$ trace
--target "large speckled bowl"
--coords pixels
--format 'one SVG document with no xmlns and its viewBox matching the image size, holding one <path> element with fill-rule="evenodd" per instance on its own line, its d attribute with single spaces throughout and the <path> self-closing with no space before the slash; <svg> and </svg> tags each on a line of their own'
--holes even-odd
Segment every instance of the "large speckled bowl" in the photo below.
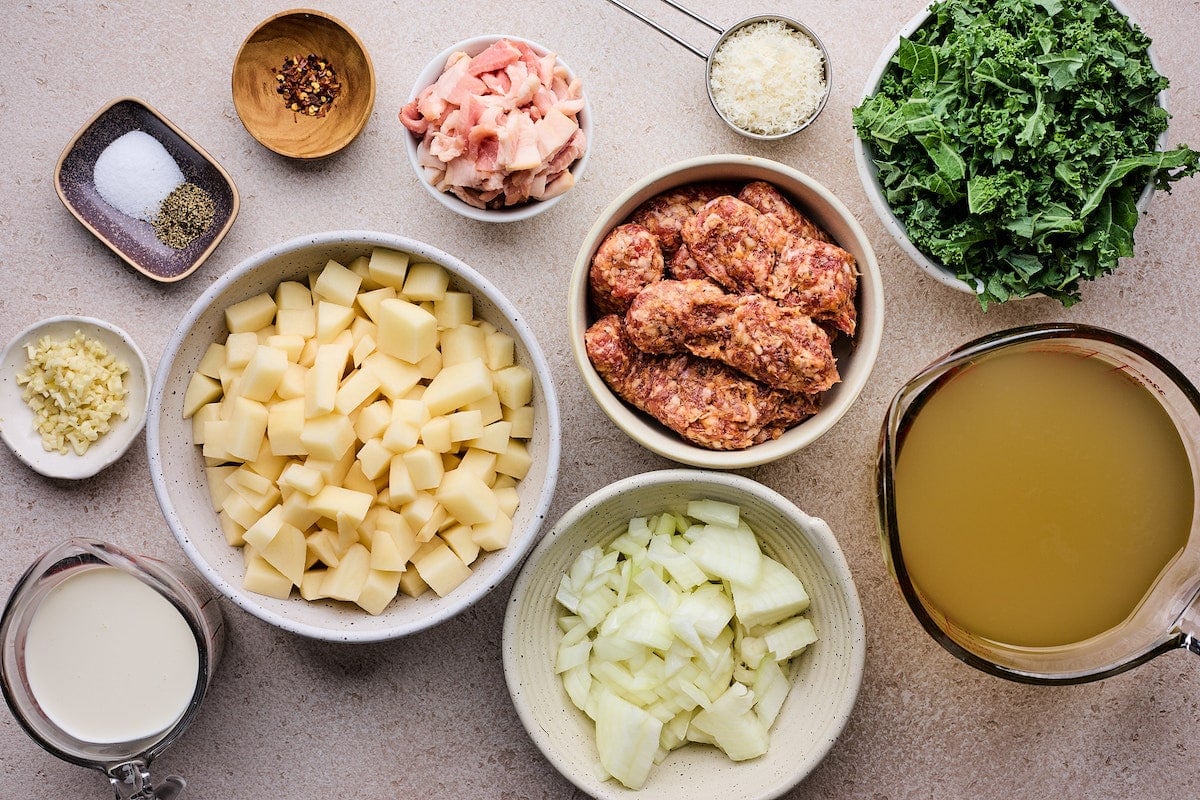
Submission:
<svg viewBox="0 0 1200 800">
<path fill-rule="evenodd" d="M 169 341 L 153 384 L 146 438 L 151 476 L 160 505 L 174 535 L 199 572 L 235 603 L 266 622 L 302 635 L 334 641 L 363 642 L 393 639 L 428 628 L 466 609 L 505 579 L 537 540 L 556 485 L 560 448 L 558 405 L 548 364 L 532 332 L 513 305 L 480 274 L 456 258 L 433 247 L 402 236 L 361 231 L 323 233 L 295 238 L 256 254 L 225 274 L 193 304 Z M 242 550 L 227 545 L 209 496 L 200 448 L 193 444 L 191 421 L 181 418 L 186 385 L 209 344 L 227 336 L 223 311 L 234 303 L 274 289 L 281 281 L 302 279 L 331 259 L 346 263 L 378 246 L 407 251 L 420 260 L 439 263 L 451 273 L 451 288 L 473 294 L 475 314 L 515 338 L 517 361 L 534 372 L 534 434 L 528 445 L 534 464 L 518 486 L 520 505 L 515 517 L 512 540 L 506 548 L 479 556 L 468 579 L 444 598 L 429 592 L 416 599 L 401 595 L 376 617 L 351 604 L 332 601 L 307 602 L 295 595 L 283 601 L 243 590 L 244 571 Z"/>
<path fill-rule="evenodd" d="M 834 745 L 852 712 L 864 670 L 865 626 L 858 595 L 844 556 L 827 524 L 804 513 L 783 496 L 756 482 L 734 474 L 678 469 L 632 476 L 596 491 L 565 514 L 537 546 L 522 569 L 511 594 L 503 631 L 504 672 L 514 705 L 529 735 L 555 767 L 585 793 L 604 800 L 679 800 L 683 798 L 731 797 L 740 800 L 765 800 L 782 795 L 809 774 Z M 633 516 L 648 516 L 668 510 L 682 512 L 690 500 L 707 498 L 738 504 L 766 551 L 799 576 L 812 598 L 809 614 L 820 640 L 792 661 L 790 693 L 773 727 L 769 752 L 759 758 L 735 763 L 714 747 L 690 744 L 672 752 L 663 763 L 654 767 L 645 785 L 635 792 L 612 780 L 600 780 L 593 722 L 573 705 L 555 672 L 555 657 L 561 633 L 555 621 L 564 610 L 554 601 L 560 579 L 584 548 L 613 541 Z"/>
</svg>

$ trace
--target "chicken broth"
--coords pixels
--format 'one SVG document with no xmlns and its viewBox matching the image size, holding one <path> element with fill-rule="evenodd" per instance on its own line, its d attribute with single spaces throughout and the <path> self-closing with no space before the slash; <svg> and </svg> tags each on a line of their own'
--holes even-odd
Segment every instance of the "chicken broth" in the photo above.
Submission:
<svg viewBox="0 0 1200 800">
<path fill-rule="evenodd" d="M 1154 395 L 1128 374 L 1101 359 L 1045 349 L 1013 348 L 970 364 L 949 375 L 909 417 L 901 435 L 895 478 L 895 503 L 899 540 L 905 566 L 925 605 L 974 636 L 1017 647 L 1055 647 L 1082 641 L 1117 626 L 1135 610 L 1166 565 L 1183 549 L 1192 523 L 1194 494 L 1189 458 L 1176 427 Z"/>
</svg>

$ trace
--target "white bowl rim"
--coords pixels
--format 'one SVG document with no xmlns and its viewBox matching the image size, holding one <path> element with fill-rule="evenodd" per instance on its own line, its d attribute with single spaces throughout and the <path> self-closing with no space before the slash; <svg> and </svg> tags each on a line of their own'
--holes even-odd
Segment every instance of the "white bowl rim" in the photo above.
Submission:
<svg viewBox="0 0 1200 800">
<path fill-rule="evenodd" d="M 537 747 L 562 775 L 589 795 L 594 787 L 583 783 L 572 774 L 546 741 L 547 737 L 527 704 L 516 702 L 523 692 L 517 680 L 519 655 L 515 643 L 520 605 L 517 599 L 526 591 L 539 562 L 546 552 L 595 508 L 632 489 L 686 482 L 695 485 L 721 485 L 761 498 L 803 529 L 806 538 L 829 556 L 821 559 L 836 576 L 843 589 L 847 610 L 852 623 L 865 633 L 865 616 L 851 570 L 839 543 L 827 523 L 804 512 L 790 500 L 764 484 L 736 473 L 680 468 L 671 468 L 633 475 L 601 487 L 582 499 L 559 518 L 528 555 L 518 574 L 511 591 L 502 629 L 502 658 L 506 685 L 521 723 Z M 850 681 L 837 709 L 835 733 L 816 746 L 794 780 L 763 800 L 783 794 L 812 772 L 832 749 L 852 715 L 865 671 L 866 635 L 854 640 L 849 657 Z"/>
<path fill-rule="evenodd" d="M 172 334 L 161 359 L 150 394 L 146 441 L 151 480 L 161 510 L 175 538 L 196 569 L 217 589 L 245 611 L 277 627 L 313 639 L 352 643 L 386 641 L 416 633 L 452 618 L 484 597 L 519 566 L 525 554 L 539 539 L 557 482 L 561 449 L 559 406 L 549 364 L 533 332 L 515 306 L 486 278 L 459 259 L 431 245 L 404 236 L 365 230 L 337 230 L 294 237 L 254 254 L 221 276 L 193 303 Z M 547 414 L 547 446 L 546 483 L 533 514 L 535 528 L 522 546 L 511 545 L 495 554 L 504 555 L 507 562 L 498 574 L 460 597 L 458 603 L 408 623 L 384 629 L 365 630 L 349 628 L 334 629 L 298 621 L 265 608 L 255 600 L 255 595 L 227 581 L 203 556 L 191 540 L 170 503 L 159 440 L 159 419 L 171 366 L 190 329 L 218 296 L 259 266 L 289 252 L 308 247 L 348 243 L 357 241 L 401 250 L 436 261 L 481 291 L 509 320 L 528 347 L 532 369 L 542 388 Z"/>
<path fill-rule="evenodd" d="M 949 268 L 936 262 L 917 248 L 908 236 L 906 227 L 895 215 L 883 195 L 877 177 L 878 172 L 868 153 L 868 144 L 854 131 L 853 148 L 856 167 L 868 200 L 879 219 L 898 246 L 925 272 L 941 284 L 972 295 L 979 295 L 983 289 L 982 283 L 977 280 L 975 287 L 962 280 Z M 892 38 L 882 52 L 868 75 L 859 103 L 873 95 L 886 69 L 899 47 L 901 38 L 908 38 L 932 16 L 930 8 L 924 8 L 911 18 Z M 1140 215 L 1147 212 L 1155 191 L 1152 180 L 1139 195 L 1136 205 Z M 1109 0 L 1110 5 L 1125 18 L 1130 27 L 1139 26 L 1120 0 Z M 1147 54 L 1152 67 L 1162 74 L 1152 43 L 1147 48 Z M 1168 110 L 1168 93 L 1164 88 L 1157 97 L 1157 103 L 1164 111 Z M 1168 131 L 1164 130 L 1157 143 L 1160 150 L 1166 148 Z M 1036 294 L 1016 300 L 1043 296 Z"/>
<path fill-rule="evenodd" d="M 511 208 L 497 209 L 482 209 L 472 206 L 449 193 L 437 190 L 425 177 L 417 159 L 417 137 L 401 125 L 407 155 L 418 181 L 424 189 L 442 205 L 452 211 L 473 220 L 496 223 L 523 221 L 545 212 L 562 200 L 570 190 L 547 200 L 530 201 Z M 571 76 L 578 77 L 578 73 L 557 52 L 533 40 L 518 36 L 503 34 L 485 34 L 462 40 L 448 47 L 428 62 L 418 75 L 405 103 L 414 99 L 431 81 L 424 81 L 424 75 L 433 74 L 434 81 L 452 54 L 459 51 L 471 53 L 476 48 L 481 50 L 502 39 L 522 42 L 541 54 L 554 53 L 558 64 L 565 68 Z M 593 149 L 594 130 L 590 102 L 586 89 L 583 94 L 584 107 L 577 118 L 586 138 L 584 153 L 570 168 L 577 181 L 582 175 Z"/>
<path fill-rule="evenodd" d="M 568 330 L 571 347 L 578 370 L 593 397 L 611 421 L 638 443 L 657 454 L 687 465 L 712 469 L 739 469 L 757 466 L 791 455 L 815 441 L 833 427 L 856 401 L 868 381 L 881 346 L 884 323 L 884 299 L 881 273 L 870 241 L 852 213 L 828 188 L 805 173 L 776 161 L 745 154 L 715 154 L 687 159 L 655 170 L 628 187 L 603 210 L 585 237 L 585 243 L 595 240 L 610 227 L 609 218 L 651 184 L 686 170 L 713 165 L 736 165 L 756 167 L 784 175 L 808 187 L 841 216 L 855 238 L 864 246 L 867 263 L 859 265 L 860 294 L 862 282 L 868 282 L 877 303 L 870 319 L 860 326 L 855 337 L 855 359 L 869 361 L 869 366 L 856 374 L 858 379 L 841 383 L 836 405 L 823 405 L 819 414 L 790 429 L 778 438 L 738 450 L 712 450 L 691 444 L 672 432 L 648 423 L 616 396 L 595 370 L 587 356 L 584 334 L 587 328 L 587 269 L 580 263 L 585 256 L 582 247 L 575 262 L 569 287 Z"/>
<path fill-rule="evenodd" d="M 71 452 L 66 455 L 41 451 L 32 453 L 9 431 L 11 420 L 0 426 L 0 437 L 19 460 L 38 473 L 50 478 L 76 480 L 92 477 L 121 458 L 146 425 L 148 398 L 144 398 L 137 408 L 128 408 L 128 417 L 119 432 L 111 430 L 101 439 L 114 438 L 91 447 L 80 457 Z M 140 384 L 142 395 L 148 395 L 150 370 L 144 354 L 130 335 L 116 325 L 95 317 L 76 315 L 58 315 L 39 320 L 29 325 L 13 337 L 0 353 L 0 365 L 7 364 L 14 351 L 26 340 L 46 328 L 72 325 L 106 331 L 122 343 L 128 352 L 116 356 L 133 355 L 133 363 L 126 363 L 130 371 L 126 381 Z M 5 375 L 2 381 L 15 380 L 15 376 Z"/>
</svg>

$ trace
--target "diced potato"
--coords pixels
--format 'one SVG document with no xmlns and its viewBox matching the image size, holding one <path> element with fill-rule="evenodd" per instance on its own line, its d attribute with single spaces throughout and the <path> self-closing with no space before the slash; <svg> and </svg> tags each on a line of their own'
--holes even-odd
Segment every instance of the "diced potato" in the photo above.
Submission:
<svg viewBox="0 0 1200 800">
<path fill-rule="evenodd" d="M 259 345 L 258 337 L 253 331 L 232 333 L 227 337 L 225 347 L 225 366 L 235 369 L 241 369 L 248 363 Z"/>
<path fill-rule="evenodd" d="M 440 346 L 443 358 L 443 366 L 447 367 L 466 362 L 477 358 L 486 362 L 485 333 L 477 326 L 469 324 L 464 324 L 442 331 L 440 338 Z"/>
<path fill-rule="evenodd" d="M 248 493 L 260 496 L 266 496 L 270 493 L 278 491 L 275 482 L 257 473 L 247 465 L 242 465 L 235 468 L 224 477 L 226 485 L 235 489 L 242 489 L 244 495 Z"/>
<path fill-rule="evenodd" d="M 485 335 L 485 350 L 486 356 L 485 361 L 488 367 L 493 370 L 499 370 L 514 364 L 514 357 L 515 343 L 512 337 L 500 331 L 495 331 Z"/>
<path fill-rule="evenodd" d="M 305 383 L 305 416 L 310 418 L 324 415 L 334 411 L 337 393 L 348 356 L 348 350 L 337 344 L 332 343 L 319 345 L 313 366 L 307 371 Z"/>
<path fill-rule="evenodd" d="M 512 486 L 499 486 L 493 485 L 492 488 L 497 500 L 498 506 L 500 513 L 511 518 L 514 516 L 519 506 L 520 499 L 516 488 Z"/>
<path fill-rule="evenodd" d="M 472 471 L 460 468 L 444 475 L 434 495 L 435 499 L 441 504 L 462 524 L 473 525 L 493 520 L 498 512 L 498 506 L 494 493 L 480 477 Z"/>
<path fill-rule="evenodd" d="M 491 485 L 494 491 L 498 491 L 505 488 L 515 488 L 517 482 L 512 476 L 506 475 L 497 475 Z"/>
<path fill-rule="evenodd" d="M 497 472 L 509 475 L 519 480 L 525 477 L 532 464 L 532 458 L 524 442 L 514 439 L 509 439 L 505 450 L 497 459 L 495 466 Z"/>
<path fill-rule="evenodd" d="M 415 364 L 430 354 L 437 346 L 437 333 L 436 318 L 430 313 L 416 305 L 401 299 L 387 299 L 380 304 L 380 316 L 376 321 L 379 326 L 378 347 L 380 351 L 410 364 Z"/>
<path fill-rule="evenodd" d="M 363 408 L 354 424 L 355 433 L 358 440 L 363 442 L 382 436 L 391 420 L 391 404 L 385 400 L 378 400 Z"/>
<path fill-rule="evenodd" d="M 272 403 L 268 413 L 267 438 L 272 453 L 279 456 L 294 455 L 305 455 L 309 452 L 302 442 L 301 437 L 305 422 L 305 401 L 302 397 Z"/>
<path fill-rule="evenodd" d="M 413 565 L 424 581 L 440 596 L 444 597 L 464 582 L 471 572 L 470 568 L 443 542 L 430 542 L 435 545 L 427 549 L 423 548 L 413 557 Z"/>
<path fill-rule="evenodd" d="M 281 308 L 277 313 L 277 321 L 276 325 L 278 334 L 308 338 L 315 336 L 317 329 L 317 319 L 315 309 L 311 306 L 296 308 Z"/>
<path fill-rule="evenodd" d="M 348 449 L 341 459 L 333 460 L 318 458 L 311 455 L 306 458 L 304 464 L 321 472 L 327 485 L 340 486 L 355 459 L 355 451 L 352 447 Z"/>
<path fill-rule="evenodd" d="M 306 546 L 308 550 L 320 562 L 329 567 L 336 567 L 340 561 L 340 555 L 336 535 L 327 529 L 320 528 L 306 537 Z"/>
<path fill-rule="evenodd" d="M 410 502 L 403 505 L 399 510 L 401 515 L 412 530 L 418 531 L 434 516 L 439 504 L 431 493 L 418 491 L 415 498 Z"/>
<path fill-rule="evenodd" d="M 220 402 L 212 402 L 200 406 L 191 417 L 192 421 L 192 426 L 193 440 L 194 444 L 201 445 L 205 444 L 204 431 L 204 424 L 209 421 L 219 420 L 220 408 Z"/>
<path fill-rule="evenodd" d="M 309 496 L 299 491 L 295 491 L 285 498 L 282 504 L 284 522 L 306 531 L 319 520 L 320 514 L 309 509 Z"/>
<path fill-rule="evenodd" d="M 245 575 L 242 586 L 248 591 L 267 596 L 286 600 L 290 596 L 293 583 L 289 578 L 281 573 L 256 551 L 249 547 L 243 548 L 245 567 Z"/>
<path fill-rule="evenodd" d="M 321 345 L 321 343 L 314 337 L 307 339 L 299 357 L 297 363 L 309 369 L 315 362 L 316 355 Z"/>
<path fill-rule="evenodd" d="M 404 362 L 377 349 L 364 360 L 363 369 L 374 374 L 380 382 L 383 393 L 390 399 L 400 398 L 417 385 L 421 377 L 420 371 L 416 366 Z"/>
<path fill-rule="evenodd" d="M 369 320 L 377 323 L 380 316 L 380 307 L 384 300 L 397 298 L 397 289 L 390 287 L 385 287 L 375 290 L 358 294 L 355 301 Z"/>
<path fill-rule="evenodd" d="M 443 415 L 485 398 L 492 393 L 492 375 L 480 359 L 470 361 L 444 368 L 436 377 L 431 380 L 423 395 L 422 400 L 432 416 Z"/>
<path fill-rule="evenodd" d="M 503 408 L 503 419 L 511 424 L 510 437 L 521 439 L 532 439 L 534 432 L 534 411 L 532 406 L 527 405 L 517 408 Z"/>
<path fill-rule="evenodd" d="M 424 447 L 433 452 L 439 454 L 448 453 L 452 448 L 450 420 L 446 417 L 440 416 L 433 418 L 422 427 L 420 433 L 421 441 Z"/>
<path fill-rule="evenodd" d="M 264 403 L 272 398 L 288 367 L 289 361 L 285 352 L 265 345 L 259 345 L 247 366 L 238 385 L 239 394 L 244 397 Z"/>
<path fill-rule="evenodd" d="M 396 571 L 385 571 L 370 569 L 366 580 L 358 597 L 355 602 L 368 613 L 375 615 L 381 614 L 397 595 L 402 572 Z"/>
<path fill-rule="evenodd" d="M 263 558 L 296 585 L 300 585 L 304 571 L 307 550 L 305 539 L 301 531 L 293 526 L 283 523 L 278 532 L 266 547 L 259 550 Z"/>
<path fill-rule="evenodd" d="M 324 479 L 321 473 L 300 463 L 291 463 L 285 469 L 279 479 L 279 484 L 291 487 L 309 496 L 315 496 L 324 486 Z"/>
<path fill-rule="evenodd" d="M 421 543 L 429 542 L 444 525 L 452 524 L 453 521 L 444 507 L 439 504 L 434 507 L 433 513 L 430 517 L 416 532 L 416 540 Z"/>
<path fill-rule="evenodd" d="M 242 461 L 253 460 L 261 448 L 265 436 L 268 419 L 268 409 L 261 403 L 242 397 L 235 397 L 232 401 L 232 415 L 229 421 L 227 451 L 232 458 Z"/>
<path fill-rule="evenodd" d="M 424 490 L 436 488 L 443 479 L 443 471 L 440 456 L 428 448 L 419 445 L 409 449 L 401 455 L 415 489 Z"/>
<path fill-rule="evenodd" d="M 500 421 L 503 417 L 502 406 L 497 395 L 493 392 L 489 392 L 489 394 L 480 400 L 468 403 L 462 407 L 462 410 L 480 410 L 482 417 L 482 421 L 485 426 Z"/>
<path fill-rule="evenodd" d="M 231 490 L 227 482 L 228 478 L 238 467 L 230 465 L 206 467 L 205 471 L 210 497 L 214 508 L 220 509 L 226 497 Z"/>
<path fill-rule="evenodd" d="M 420 436 L 420 427 L 408 421 L 395 419 L 393 411 L 393 419 L 382 436 L 382 444 L 393 453 L 403 453 L 416 445 Z"/>
<path fill-rule="evenodd" d="M 307 569 L 302 578 L 299 589 L 301 597 L 308 601 L 323 599 L 327 596 L 322 593 L 322 586 L 328 570 L 324 568 Z"/>
<path fill-rule="evenodd" d="M 476 438 L 482 435 L 483 431 L 482 413 L 478 410 L 454 412 L 446 416 L 449 426 L 449 437 L 451 442 L 460 442 Z"/>
<path fill-rule="evenodd" d="M 441 265 L 430 263 L 416 263 L 409 266 L 401 294 L 409 300 L 418 301 L 434 301 L 441 300 L 445 295 L 449 281 L 449 274 Z"/>
<path fill-rule="evenodd" d="M 224 344 L 214 342 L 209 344 L 197 367 L 196 371 L 201 374 L 214 379 L 218 379 L 218 374 L 217 370 L 226 363 L 226 349 Z"/>
<path fill-rule="evenodd" d="M 533 387 L 533 379 L 531 371 L 522 365 L 514 365 L 494 372 L 493 376 L 496 393 L 502 405 L 511 408 L 519 408 L 527 405 L 532 401 Z"/>
<path fill-rule="evenodd" d="M 226 511 L 222 510 L 218 512 L 219 524 L 225 537 L 227 544 L 233 547 L 241 547 L 245 542 L 244 538 L 245 528 L 232 519 Z"/>
<path fill-rule="evenodd" d="M 352 306 L 362 281 L 361 277 L 357 275 L 336 261 L 330 259 L 313 284 L 313 293 L 323 299 L 345 306 Z"/>
<path fill-rule="evenodd" d="M 348 415 L 363 405 L 374 400 L 378 396 L 381 386 L 380 380 L 374 373 L 364 370 L 356 370 L 342 382 L 336 393 L 334 409 L 339 413 Z"/>
<path fill-rule="evenodd" d="M 511 539 L 513 525 L 510 517 L 502 513 L 497 513 L 496 517 L 490 521 L 472 526 L 472 538 L 483 550 L 492 551 L 506 547 Z"/>
<path fill-rule="evenodd" d="M 227 514 L 232 520 L 245 529 L 252 527 L 261 519 L 262 512 L 258 511 L 239 493 L 231 491 L 222 499 L 221 510 Z"/>
<path fill-rule="evenodd" d="M 276 389 L 276 395 L 281 399 L 303 399 L 305 392 L 305 386 L 308 369 L 298 363 L 289 363 Z"/>
<path fill-rule="evenodd" d="M 278 533 L 284 523 L 283 518 L 283 509 L 281 505 L 276 505 L 264 514 L 253 524 L 247 527 L 245 535 L 245 541 L 261 553 L 272 541 Z"/>
<path fill-rule="evenodd" d="M 337 460 L 343 457 L 352 447 L 355 441 L 353 426 L 350 420 L 345 414 L 331 413 L 318 417 L 306 419 L 300 434 L 300 442 L 307 453 L 320 459 Z"/>
<path fill-rule="evenodd" d="M 372 279 L 385 287 L 391 287 L 398 291 L 403 288 L 409 263 L 410 257 L 408 253 L 384 248 L 374 248 L 371 253 L 368 265 L 368 271 Z"/>
<path fill-rule="evenodd" d="M 471 527 L 463 524 L 455 524 L 441 533 L 440 536 L 461 560 L 468 566 L 476 560 L 481 547 L 473 540 Z"/>
<path fill-rule="evenodd" d="M 280 283 L 275 292 L 275 301 L 278 309 L 311 308 L 312 304 L 311 292 L 304 284 L 294 281 L 286 281 Z"/>
<path fill-rule="evenodd" d="M 301 353 L 305 345 L 306 337 L 299 335 L 290 335 L 278 333 L 269 337 L 266 343 L 269 346 L 284 352 L 289 362 L 294 364 L 298 362 Z"/>
<path fill-rule="evenodd" d="M 423 593 L 429 589 L 428 585 L 421 577 L 416 569 L 408 569 L 401 575 L 399 588 L 400 592 L 410 597 L 415 598 L 420 597 Z"/>
<path fill-rule="evenodd" d="M 369 291 L 380 288 L 381 285 L 370 276 L 369 269 L 369 257 L 364 255 L 355 258 L 348 264 L 346 265 L 349 270 L 360 277 L 361 281 L 359 292 Z"/>
<path fill-rule="evenodd" d="M 443 367 L 441 352 L 435 349 L 415 365 L 419 372 L 421 378 L 425 380 L 430 380 L 438 375 L 441 371 Z"/>
<path fill-rule="evenodd" d="M 475 473 L 485 484 L 489 484 L 495 475 L 495 464 L 498 458 L 498 454 L 476 448 L 468 448 L 460 463 L 460 468 Z"/>
<path fill-rule="evenodd" d="M 473 298 L 468 292 L 446 291 L 440 299 L 435 299 L 434 306 L 434 315 L 438 322 L 439 329 L 445 330 L 468 324 L 473 320 Z"/>
<path fill-rule="evenodd" d="M 352 352 L 351 356 L 353 363 L 356 368 L 361 366 L 370 355 L 376 351 L 377 343 L 373 334 L 367 333 L 358 339 Z"/>
<path fill-rule="evenodd" d="M 355 543 L 351 545 L 341 557 L 337 566 L 329 568 L 321 587 L 321 592 L 329 598 L 353 602 L 358 599 L 368 578 L 370 557 L 369 551 L 360 544 Z"/>
<path fill-rule="evenodd" d="M 385 446 L 381 438 L 376 438 L 367 441 L 359 449 L 356 456 L 363 474 L 369 479 L 373 481 L 378 478 L 389 470 L 394 453 Z"/>
<path fill-rule="evenodd" d="M 216 380 L 199 372 L 195 372 L 190 379 L 184 395 L 182 417 L 186 419 L 191 417 L 203 406 L 211 403 L 219 399 L 223 393 L 222 385 Z"/>
<path fill-rule="evenodd" d="M 335 485 L 327 485 L 308 501 L 308 507 L 322 516 L 335 519 L 341 514 L 358 523 L 364 519 L 374 499 L 372 495 L 353 491 Z"/>
<path fill-rule="evenodd" d="M 322 343 L 331 343 L 344 331 L 348 330 L 356 315 L 354 308 L 349 305 L 322 300 L 318 302 L 316 309 L 316 338 Z"/>
<path fill-rule="evenodd" d="M 511 424 L 502 420 L 486 425 L 481 436 L 467 442 L 468 447 L 476 448 L 499 454 L 504 453 L 507 449 L 510 438 Z"/>
<path fill-rule="evenodd" d="M 224 314 L 227 328 L 231 333 L 254 332 L 271 324 L 275 316 L 277 307 L 273 298 L 269 294 L 263 293 L 227 307 Z"/>
</svg>

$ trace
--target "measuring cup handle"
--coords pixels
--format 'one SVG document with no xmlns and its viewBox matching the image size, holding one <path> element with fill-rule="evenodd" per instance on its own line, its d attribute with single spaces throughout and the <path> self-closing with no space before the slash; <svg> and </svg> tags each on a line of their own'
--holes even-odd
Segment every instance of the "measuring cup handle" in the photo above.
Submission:
<svg viewBox="0 0 1200 800">
<path fill-rule="evenodd" d="M 169 776 L 157 787 L 153 786 L 148 766 L 143 760 L 133 760 L 109 769 L 107 773 L 116 794 L 117 800 L 174 800 L 181 795 L 186 784 L 183 779 L 177 776 Z"/>
</svg>

